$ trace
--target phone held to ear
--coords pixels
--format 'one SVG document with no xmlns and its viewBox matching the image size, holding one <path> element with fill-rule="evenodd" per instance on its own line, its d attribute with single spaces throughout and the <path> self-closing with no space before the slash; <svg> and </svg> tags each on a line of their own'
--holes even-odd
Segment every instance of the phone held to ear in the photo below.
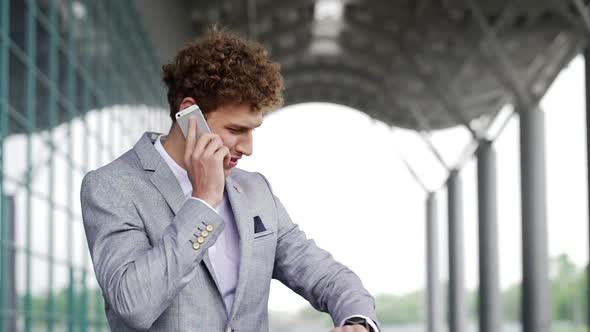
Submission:
<svg viewBox="0 0 590 332">
<path fill-rule="evenodd" d="M 186 139 L 188 135 L 189 129 L 189 118 L 195 118 L 197 123 L 197 137 L 204 133 L 212 133 L 206 121 L 202 112 L 199 107 L 195 104 L 194 104 L 182 110 L 175 115 L 177 121 Z"/>
</svg>

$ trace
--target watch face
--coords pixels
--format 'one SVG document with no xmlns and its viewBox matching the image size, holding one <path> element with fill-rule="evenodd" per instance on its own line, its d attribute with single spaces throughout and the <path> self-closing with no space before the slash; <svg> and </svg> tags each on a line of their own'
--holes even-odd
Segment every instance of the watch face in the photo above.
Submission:
<svg viewBox="0 0 590 332">
<path fill-rule="evenodd" d="M 360 325 L 364 327 L 369 328 L 369 325 L 365 319 L 361 317 L 352 317 L 348 319 L 347 319 L 345 323 L 345 325 Z"/>
<path fill-rule="evenodd" d="M 351 317 L 345 321 L 344 325 L 359 325 L 365 327 L 368 331 L 373 332 L 374 332 L 373 328 L 371 326 L 367 321 L 367 320 L 361 317 Z"/>
</svg>

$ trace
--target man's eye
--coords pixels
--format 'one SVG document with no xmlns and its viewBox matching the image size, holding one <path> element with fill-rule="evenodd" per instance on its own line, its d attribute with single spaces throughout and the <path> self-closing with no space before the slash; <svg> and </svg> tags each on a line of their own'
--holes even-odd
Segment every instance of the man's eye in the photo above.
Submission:
<svg viewBox="0 0 590 332">
<path fill-rule="evenodd" d="M 237 134 L 241 132 L 239 129 L 231 128 L 229 128 L 229 131 L 232 133 Z"/>
</svg>

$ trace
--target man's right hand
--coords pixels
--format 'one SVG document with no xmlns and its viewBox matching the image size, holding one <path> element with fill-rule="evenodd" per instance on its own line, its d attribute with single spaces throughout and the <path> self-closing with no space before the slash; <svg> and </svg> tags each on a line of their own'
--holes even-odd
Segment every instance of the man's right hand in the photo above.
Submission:
<svg viewBox="0 0 590 332">
<path fill-rule="evenodd" d="M 229 149 L 223 145 L 223 142 L 219 135 L 211 133 L 203 133 L 197 138 L 197 129 L 196 120 L 191 118 L 189 121 L 189 128 L 185 146 L 184 159 L 188 175 L 192 185 L 192 196 L 204 200 L 211 206 L 215 208 L 219 205 L 223 197 L 224 186 L 225 184 L 224 165 L 230 162 L 231 156 Z"/>
</svg>

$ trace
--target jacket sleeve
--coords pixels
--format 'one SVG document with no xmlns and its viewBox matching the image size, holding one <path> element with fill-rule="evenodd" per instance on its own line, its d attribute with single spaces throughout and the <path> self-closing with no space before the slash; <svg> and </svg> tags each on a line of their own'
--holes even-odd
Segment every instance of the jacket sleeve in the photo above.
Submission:
<svg viewBox="0 0 590 332">
<path fill-rule="evenodd" d="M 105 181 L 95 172 L 90 172 L 84 177 L 81 188 L 81 202 L 83 222 L 97 279 L 109 306 L 131 327 L 140 330 L 148 329 L 196 274 L 196 268 L 201 261 L 206 251 L 216 240 L 223 230 L 224 224 L 220 216 L 213 210 L 197 200 L 187 200 L 164 233 L 160 240 L 152 243 L 146 234 L 143 223 L 132 200 L 117 186 L 110 181 Z M 194 249 L 192 241 L 196 240 L 195 233 L 206 228 L 208 224 L 213 228 L 198 249 Z"/>
<path fill-rule="evenodd" d="M 286 210 L 279 199 L 273 195 L 276 208 L 278 224 L 277 246 L 273 273 L 273 277 L 306 299 L 317 310 L 329 313 L 335 326 L 339 325 L 346 317 L 361 315 L 368 317 L 377 323 L 374 299 L 364 287 L 358 276 L 345 266 L 334 259 L 330 253 L 318 247 L 313 240 L 307 239 L 305 234 L 290 218 Z M 266 182 L 270 190 L 270 183 L 261 175 Z"/>
</svg>

